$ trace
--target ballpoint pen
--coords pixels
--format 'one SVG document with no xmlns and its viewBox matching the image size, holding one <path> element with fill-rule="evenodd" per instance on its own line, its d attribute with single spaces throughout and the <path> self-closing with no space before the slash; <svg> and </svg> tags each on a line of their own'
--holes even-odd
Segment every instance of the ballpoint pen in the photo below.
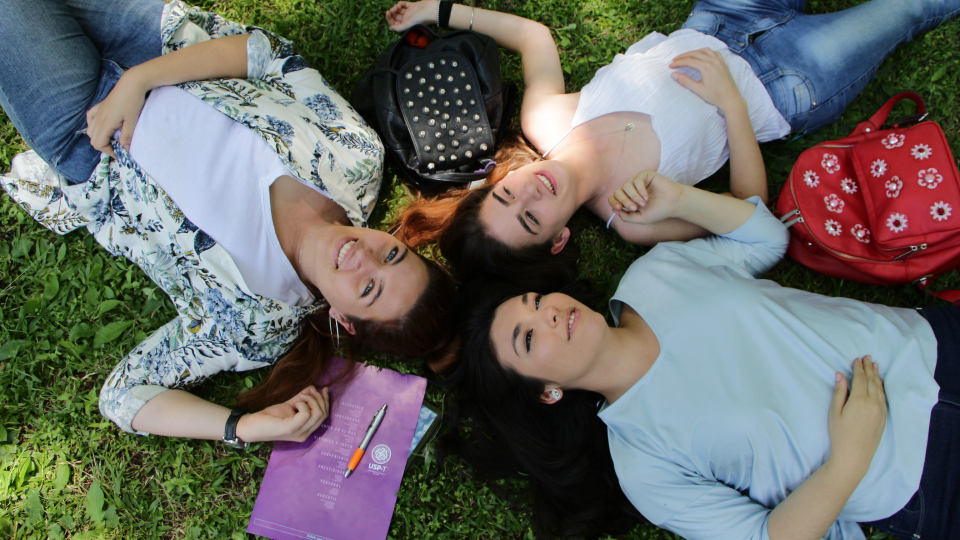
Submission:
<svg viewBox="0 0 960 540">
<path fill-rule="evenodd" d="M 380 425 L 387 409 L 387 404 L 384 404 L 374 416 L 359 447 L 354 453 L 347 467 L 344 478 L 349 477 L 359 463 L 367 447 Z"/>
</svg>

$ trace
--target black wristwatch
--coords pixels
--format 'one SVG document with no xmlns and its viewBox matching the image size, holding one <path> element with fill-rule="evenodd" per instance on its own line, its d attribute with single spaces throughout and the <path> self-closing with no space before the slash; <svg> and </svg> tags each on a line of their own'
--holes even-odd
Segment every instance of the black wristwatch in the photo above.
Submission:
<svg viewBox="0 0 960 540">
<path fill-rule="evenodd" d="M 236 407 L 231 412 L 226 422 L 222 442 L 229 447 L 240 449 L 244 449 L 248 446 L 247 442 L 243 441 L 237 436 L 236 431 L 237 425 L 240 417 L 248 413 L 246 409 L 242 407 Z"/>
</svg>

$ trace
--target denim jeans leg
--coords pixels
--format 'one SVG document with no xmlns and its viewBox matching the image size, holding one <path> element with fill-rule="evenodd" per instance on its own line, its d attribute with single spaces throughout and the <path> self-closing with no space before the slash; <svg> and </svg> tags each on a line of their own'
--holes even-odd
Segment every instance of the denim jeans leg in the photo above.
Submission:
<svg viewBox="0 0 960 540">
<path fill-rule="evenodd" d="M 73 11 L 65 0 L 31 0 L 0 3 L 0 51 L 0 105 L 29 146 L 71 183 L 86 182 L 99 161 L 100 153 L 92 148 L 86 135 L 78 132 L 86 128 L 86 111 L 106 96 L 123 72 L 120 66 L 111 60 L 106 61 L 73 12 L 83 12 L 88 29 L 96 25 L 93 10 L 82 11 L 79 0 L 71 0 Z M 120 55 L 121 60 L 136 63 L 159 54 L 159 30 L 163 4 L 155 0 L 135 0 L 123 9 L 128 24 L 122 30 L 105 27 L 119 20 L 115 18 L 104 18 L 99 21 L 100 30 L 93 33 L 105 35 L 111 31 L 132 41 L 132 52 Z"/>
<path fill-rule="evenodd" d="M 746 0 L 703 0 L 697 4 L 691 17 L 684 26 L 704 31 L 721 39 L 735 52 L 747 60 L 766 87 L 774 104 L 796 132 L 811 132 L 837 119 L 846 107 L 874 77 L 880 64 L 899 45 L 957 15 L 960 10 L 960 0 L 873 0 L 840 12 L 817 15 L 805 15 L 795 8 L 803 2 Z M 710 16 L 716 19 L 710 27 Z"/>
<path fill-rule="evenodd" d="M 940 387 L 939 400 L 932 410 L 924 465 L 920 487 L 906 507 L 890 517 L 868 525 L 908 540 L 934 540 L 957 538 L 960 533 L 960 458 L 960 396 L 960 307 L 934 307 L 921 310 L 934 332 L 937 342 L 937 362 L 934 377 Z"/>
<path fill-rule="evenodd" d="M 753 63 L 762 64 L 766 69 L 760 75 L 778 109 L 798 132 L 811 132 L 836 120 L 850 103 L 875 76 L 880 65 L 899 45 L 910 41 L 919 34 L 957 15 L 960 10 L 960 0 L 873 0 L 841 12 L 818 15 L 799 14 L 780 26 L 756 38 L 752 46 L 743 53 L 754 57 Z"/>
<path fill-rule="evenodd" d="M 28 145 L 73 183 L 87 180 L 100 155 L 92 149 L 63 167 L 57 165 L 75 132 L 85 127 L 85 114 L 98 87 L 101 64 L 101 57 L 63 2 L 58 0 L 0 2 L 0 33 L 4 36 L 0 43 L 0 104 Z"/>
<path fill-rule="evenodd" d="M 68 8 L 87 36 L 100 52 L 102 57 L 112 61 L 127 69 L 159 56 L 162 51 L 160 31 L 162 14 L 165 4 L 162 0 L 65 0 Z"/>
</svg>

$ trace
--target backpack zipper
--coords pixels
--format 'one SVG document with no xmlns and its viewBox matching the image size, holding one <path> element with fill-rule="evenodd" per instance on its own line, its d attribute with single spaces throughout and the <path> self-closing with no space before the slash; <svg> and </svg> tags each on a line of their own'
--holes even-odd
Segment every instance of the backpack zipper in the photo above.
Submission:
<svg viewBox="0 0 960 540">
<path fill-rule="evenodd" d="M 893 261 L 898 261 L 903 259 L 909 256 L 918 251 L 927 249 L 928 245 L 925 243 L 918 246 L 909 246 L 908 250 L 894 258 Z"/>
</svg>

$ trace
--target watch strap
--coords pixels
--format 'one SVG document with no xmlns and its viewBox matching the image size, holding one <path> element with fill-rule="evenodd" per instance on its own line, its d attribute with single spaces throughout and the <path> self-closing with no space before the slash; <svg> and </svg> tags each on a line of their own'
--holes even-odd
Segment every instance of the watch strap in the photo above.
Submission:
<svg viewBox="0 0 960 540">
<path fill-rule="evenodd" d="M 245 448 L 247 443 L 239 439 L 236 433 L 237 424 L 242 416 L 248 413 L 248 410 L 242 407 L 236 407 L 231 412 L 225 424 L 223 442 L 230 446 L 237 448 Z"/>
</svg>

